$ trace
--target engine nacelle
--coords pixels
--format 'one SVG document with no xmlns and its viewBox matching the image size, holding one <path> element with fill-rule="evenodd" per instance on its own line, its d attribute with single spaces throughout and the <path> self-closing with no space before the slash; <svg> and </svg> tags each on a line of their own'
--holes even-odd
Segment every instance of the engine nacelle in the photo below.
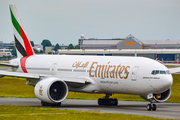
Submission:
<svg viewBox="0 0 180 120">
<path fill-rule="evenodd" d="M 158 94 L 153 94 L 154 96 L 154 100 L 157 102 L 163 102 L 167 100 L 167 98 L 168 100 L 171 94 L 171 88 L 169 88 L 169 89 L 162 93 Z M 140 96 L 141 98 L 147 101 L 149 101 L 147 98 L 147 96 Z"/>
<path fill-rule="evenodd" d="M 36 84 L 34 92 L 35 92 L 36 97 L 44 102 L 51 103 L 59 103 L 63 101 L 67 97 L 68 93 L 68 87 L 64 81 L 60 80 L 57 78 L 47 78 L 45 79 L 44 79 L 40 81 Z"/>
</svg>

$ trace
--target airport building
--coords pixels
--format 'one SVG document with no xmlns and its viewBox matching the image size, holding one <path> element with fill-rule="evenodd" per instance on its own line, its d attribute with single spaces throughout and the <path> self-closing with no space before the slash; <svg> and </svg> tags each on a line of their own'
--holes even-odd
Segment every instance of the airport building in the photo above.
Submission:
<svg viewBox="0 0 180 120">
<path fill-rule="evenodd" d="M 79 44 L 81 49 L 177 49 L 179 48 L 180 40 L 168 40 L 170 39 L 164 40 L 139 40 L 133 36 L 131 35 L 127 36 L 125 39 L 121 38 L 107 39 L 92 39 L 94 38 L 86 39 L 85 40 L 84 35 L 81 35 L 81 38 L 79 40 Z"/>
<path fill-rule="evenodd" d="M 0 57 L 7 56 L 12 56 L 11 51 L 10 49 L 0 49 Z"/>
<path fill-rule="evenodd" d="M 179 62 L 179 56 L 180 51 L 179 49 L 180 45 L 180 40 L 168 40 L 170 39 L 164 40 L 139 40 L 133 36 L 131 35 L 127 36 L 125 39 L 121 38 L 109 39 L 92 39 L 94 38 L 86 39 L 85 40 L 84 35 L 81 35 L 81 37 L 79 40 L 80 50 L 59 50 L 59 54 L 76 55 L 96 55 L 115 56 L 141 56 L 159 60 L 166 62 Z"/>
<path fill-rule="evenodd" d="M 14 41 L 9 43 L 5 43 L 2 41 L 0 41 L 0 49 L 9 49 L 15 46 L 15 42 Z"/>
</svg>

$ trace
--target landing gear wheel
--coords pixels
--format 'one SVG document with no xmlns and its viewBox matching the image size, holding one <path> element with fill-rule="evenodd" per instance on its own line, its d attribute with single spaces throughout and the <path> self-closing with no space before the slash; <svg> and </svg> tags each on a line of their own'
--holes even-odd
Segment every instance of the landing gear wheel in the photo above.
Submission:
<svg viewBox="0 0 180 120">
<path fill-rule="evenodd" d="M 59 103 L 53 103 L 55 104 L 48 103 L 41 101 L 41 105 L 44 106 L 61 106 L 61 102 Z"/>
<path fill-rule="evenodd" d="M 118 100 L 116 99 L 114 99 L 114 104 L 112 105 L 117 106 L 118 104 Z"/>
<path fill-rule="evenodd" d="M 56 103 L 56 106 L 61 106 L 61 101 L 60 103 Z"/>
<path fill-rule="evenodd" d="M 147 106 L 147 110 L 150 111 L 151 111 L 152 107 L 151 104 L 148 104 Z"/>
<path fill-rule="evenodd" d="M 118 100 L 116 99 L 103 99 L 99 98 L 98 101 L 98 105 L 101 106 L 101 105 L 104 106 L 117 106 L 118 104 Z"/>
<path fill-rule="evenodd" d="M 102 103 L 102 99 L 100 97 L 98 100 L 98 104 L 99 106 L 104 105 Z"/>
<path fill-rule="evenodd" d="M 152 110 L 155 111 L 156 111 L 156 104 L 152 104 Z"/>
<path fill-rule="evenodd" d="M 41 105 L 44 106 L 45 106 L 45 102 L 41 101 Z"/>
</svg>

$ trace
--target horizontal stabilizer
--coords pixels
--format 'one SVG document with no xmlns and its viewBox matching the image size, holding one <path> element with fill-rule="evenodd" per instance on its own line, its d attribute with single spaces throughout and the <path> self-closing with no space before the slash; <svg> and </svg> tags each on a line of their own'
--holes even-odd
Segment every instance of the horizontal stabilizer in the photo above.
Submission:
<svg viewBox="0 0 180 120">
<path fill-rule="evenodd" d="M 4 66 L 17 68 L 20 66 L 18 65 L 14 65 L 6 63 L 0 63 L 1 66 Z"/>
</svg>

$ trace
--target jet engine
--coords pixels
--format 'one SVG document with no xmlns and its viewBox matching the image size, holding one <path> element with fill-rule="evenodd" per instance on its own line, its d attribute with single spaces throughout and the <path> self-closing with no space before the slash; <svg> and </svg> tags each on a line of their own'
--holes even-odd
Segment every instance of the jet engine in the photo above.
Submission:
<svg viewBox="0 0 180 120">
<path fill-rule="evenodd" d="M 171 88 L 169 88 L 169 89 L 162 93 L 157 94 L 153 94 L 154 96 L 154 100 L 157 102 L 164 102 L 165 101 L 170 97 L 171 93 Z M 140 96 L 141 98 L 147 101 L 151 101 L 147 99 L 147 96 Z"/>
<path fill-rule="evenodd" d="M 65 82 L 57 78 L 48 78 L 44 79 L 40 81 L 35 85 L 35 89 L 34 91 L 37 98 L 44 102 L 51 103 L 59 103 L 63 101 L 67 97 L 68 93 L 68 87 Z"/>
</svg>

